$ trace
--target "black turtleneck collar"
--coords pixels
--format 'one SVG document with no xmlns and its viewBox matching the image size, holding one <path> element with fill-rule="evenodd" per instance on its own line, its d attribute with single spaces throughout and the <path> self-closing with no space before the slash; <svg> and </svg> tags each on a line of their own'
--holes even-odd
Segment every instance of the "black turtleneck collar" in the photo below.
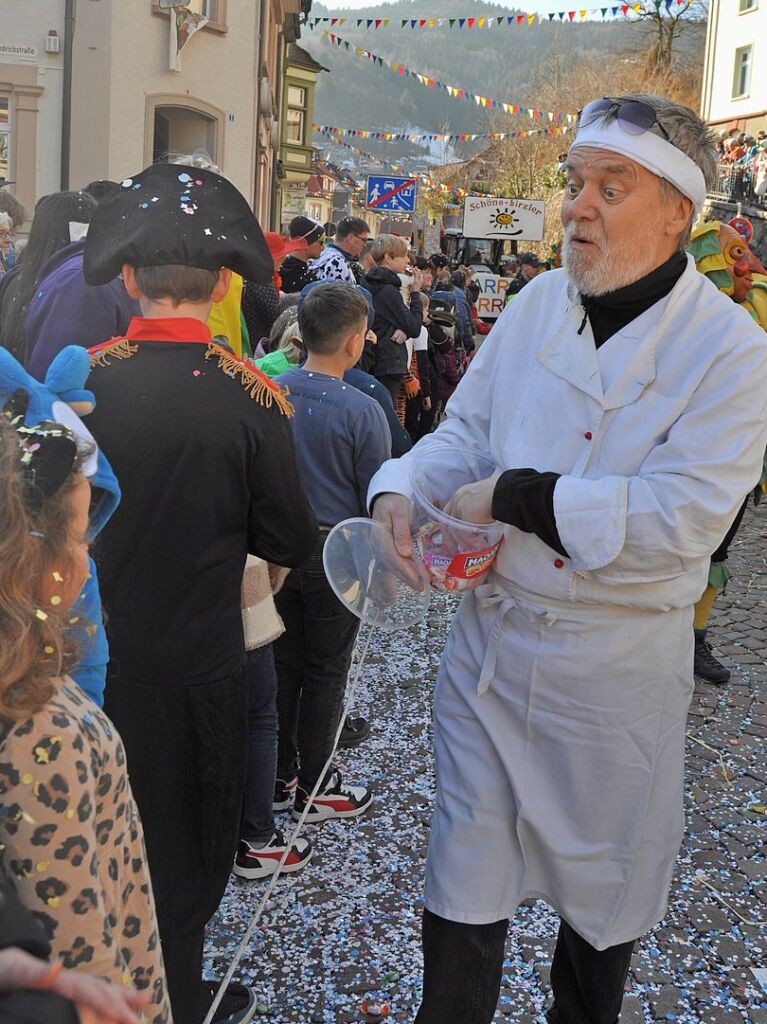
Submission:
<svg viewBox="0 0 767 1024">
<path fill-rule="evenodd" d="M 685 252 L 677 252 L 658 268 L 636 282 L 610 293 L 598 296 L 581 296 L 586 315 L 589 319 L 597 348 L 669 293 L 682 275 L 687 265 L 687 258 Z"/>
</svg>

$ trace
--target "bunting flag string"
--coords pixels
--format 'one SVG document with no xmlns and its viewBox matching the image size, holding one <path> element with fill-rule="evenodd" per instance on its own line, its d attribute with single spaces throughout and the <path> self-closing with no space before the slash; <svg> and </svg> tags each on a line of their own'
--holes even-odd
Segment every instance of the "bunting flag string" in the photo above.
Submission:
<svg viewBox="0 0 767 1024">
<path fill-rule="evenodd" d="M 343 130 L 314 124 L 313 129 L 322 135 L 328 141 L 372 162 L 385 167 L 391 172 L 417 178 L 427 189 L 444 193 L 452 193 L 462 198 L 469 194 L 467 190 L 448 186 L 427 174 L 419 173 L 412 173 L 403 166 L 373 155 L 339 138 L 335 133 Z M 502 133 L 505 139 L 523 137 L 561 135 L 569 131 L 568 126 L 554 126 L 546 128 L 526 129 L 513 132 Z M 364 136 L 372 138 L 375 133 L 368 133 Z M 382 136 L 387 136 L 392 133 L 377 133 Z M 481 139 L 487 136 L 476 136 Z"/>
<path fill-rule="evenodd" d="M 465 101 L 473 101 L 476 105 L 486 109 L 499 109 L 505 113 L 529 117 L 534 120 L 547 120 L 551 122 L 573 124 L 577 118 L 576 114 L 542 110 L 524 107 L 520 105 L 475 94 L 462 87 L 443 83 L 429 76 L 420 73 L 395 62 L 391 62 L 361 47 L 357 47 L 329 30 L 323 30 L 323 39 L 331 45 L 340 47 L 362 59 L 371 61 L 376 65 L 387 69 L 401 77 L 413 77 L 424 87 L 444 91 L 453 98 Z"/>
<path fill-rule="evenodd" d="M 401 29 L 424 30 L 447 27 L 452 29 L 475 30 L 509 27 L 524 27 L 539 23 L 558 21 L 565 24 L 580 23 L 594 18 L 609 19 L 627 19 L 648 13 L 658 13 L 655 4 L 647 5 L 640 2 L 633 2 L 594 8 L 569 10 L 554 12 L 533 12 L 491 16 L 410 18 L 393 20 L 388 18 L 357 18 L 330 16 L 308 18 L 305 23 L 309 29 L 319 26 L 361 28 L 377 30 L 395 26 Z M 687 4 L 690 0 L 661 0 L 660 7 L 669 14 L 673 8 Z"/>
<path fill-rule="evenodd" d="M 427 192 L 439 192 L 445 194 L 450 193 L 462 198 L 469 194 L 467 190 L 448 186 L 426 174 L 418 173 L 411 174 L 401 165 L 384 160 L 341 140 L 333 136 L 328 136 L 327 141 L 352 152 L 373 162 L 396 174 L 403 175 L 416 178 L 425 188 Z"/>
<path fill-rule="evenodd" d="M 341 127 L 314 124 L 314 130 L 325 135 L 342 136 L 379 141 L 411 142 L 416 143 L 441 142 L 458 143 L 473 142 L 479 140 L 500 141 L 540 134 L 561 134 L 567 131 L 570 125 L 549 129 L 537 129 L 501 132 L 446 134 L 448 133 L 422 133 L 378 131 L 339 128 Z"/>
</svg>

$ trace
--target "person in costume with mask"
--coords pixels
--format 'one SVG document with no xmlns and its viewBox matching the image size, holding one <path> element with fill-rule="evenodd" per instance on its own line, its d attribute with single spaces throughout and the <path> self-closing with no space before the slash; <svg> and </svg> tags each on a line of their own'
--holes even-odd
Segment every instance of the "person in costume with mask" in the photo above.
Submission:
<svg viewBox="0 0 767 1024">
<path fill-rule="evenodd" d="M 711 221 L 703 224 L 693 230 L 687 249 L 695 260 L 698 270 L 743 309 L 767 333 L 767 271 L 749 248 L 747 239 L 730 223 Z M 712 556 L 706 587 L 696 605 L 693 625 L 695 637 L 695 674 L 706 681 L 720 685 L 729 681 L 730 671 L 713 653 L 707 634 L 708 624 L 717 593 L 724 590 L 731 574 L 727 564 L 729 548 L 734 540 L 748 504 L 746 499 L 724 539 Z M 767 474 L 767 459 L 766 455 L 761 479 L 754 492 L 754 500 L 758 503 L 761 499 Z M 746 234 L 751 234 L 751 225 L 745 221 Z"/>
<path fill-rule="evenodd" d="M 425 988 L 416 1024 L 455 1020 L 491 1024 L 500 988 L 508 920 L 526 897 L 544 898 L 562 917 L 551 970 L 550 1024 L 616 1024 L 635 940 L 662 919 L 683 828 L 683 767 L 686 718 L 693 691 L 693 606 L 704 588 L 710 558 L 760 474 L 767 433 L 767 349 L 762 332 L 699 273 L 684 248 L 717 166 L 709 129 L 692 110 L 659 96 L 636 95 L 594 100 L 583 109 L 568 157 L 563 213 L 563 267 L 533 279 L 504 311 L 450 401 L 445 421 L 407 455 L 382 467 L 368 491 L 373 516 L 391 530 L 406 573 L 413 550 L 408 523 L 411 461 L 453 444 L 491 454 L 499 470 L 492 478 L 460 488 L 445 510 L 462 520 L 508 524 L 491 573 L 461 604 L 444 654 L 436 688 L 434 720 L 437 793 L 428 857 L 423 935 Z"/>
<path fill-rule="evenodd" d="M 257 283 L 271 280 L 274 265 L 259 225 L 245 199 L 228 180 L 206 169 L 159 163 L 124 181 L 121 191 L 101 204 L 91 224 L 83 260 L 86 280 L 95 286 L 120 274 L 130 295 L 141 304 L 142 316 L 132 320 L 125 335 L 92 349 L 90 385 L 98 403 L 88 424 L 121 483 L 123 503 L 101 534 L 98 559 L 111 653 L 104 705 L 123 735 L 131 780 L 143 820 L 174 1019 L 195 1024 L 204 1018 L 216 986 L 201 980 L 204 927 L 221 900 L 235 856 L 247 758 L 247 684 L 240 592 L 247 553 L 289 568 L 301 563 L 313 549 L 319 531 L 300 484 L 288 418 L 292 411 L 284 392 L 254 367 L 214 341 L 206 324 L 212 303 L 227 293 L 230 269 Z M 231 1023 L 251 1019 L 254 991 L 230 985 L 216 1017 Z"/>
</svg>

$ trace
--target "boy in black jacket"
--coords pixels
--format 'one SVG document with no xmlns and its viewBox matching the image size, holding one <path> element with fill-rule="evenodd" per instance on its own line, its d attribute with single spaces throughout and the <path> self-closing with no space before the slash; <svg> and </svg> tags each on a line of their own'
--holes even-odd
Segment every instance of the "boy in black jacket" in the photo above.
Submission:
<svg viewBox="0 0 767 1024">
<path fill-rule="evenodd" d="M 405 340 L 419 336 L 423 321 L 419 290 L 421 282 L 421 271 L 415 270 L 408 307 L 402 297 L 399 274 L 405 273 L 409 264 L 408 245 L 406 239 L 391 235 L 380 235 L 373 244 L 372 255 L 376 265 L 367 275 L 363 283 L 372 294 L 375 317 L 372 328 L 377 337 L 374 375 L 390 392 L 396 408 L 397 395 L 408 368 L 408 352 Z"/>
<path fill-rule="evenodd" d="M 133 318 L 124 336 L 91 349 L 91 386 L 99 404 L 90 426 L 120 481 L 125 499 L 99 540 L 99 570 L 111 652 L 104 704 L 123 737 L 131 782 L 143 823 L 173 1015 L 178 1024 L 200 1024 L 218 986 L 202 979 L 203 933 L 224 892 L 236 851 L 247 764 L 247 679 L 240 599 L 241 581 L 248 552 L 288 568 L 302 564 L 314 548 L 319 530 L 301 485 L 289 421 L 292 410 L 282 389 L 212 339 L 207 324 L 211 303 L 226 296 L 231 270 L 258 284 L 272 279 L 273 262 L 260 228 L 244 197 L 223 177 L 201 168 L 156 164 L 123 182 L 118 193 L 98 206 L 85 246 L 84 271 L 88 284 L 100 284 L 121 274 L 128 294 L 140 303 L 142 316 Z M 219 1009 L 232 1024 L 252 1017 L 255 993 L 230 986 Z"/>
</svg>

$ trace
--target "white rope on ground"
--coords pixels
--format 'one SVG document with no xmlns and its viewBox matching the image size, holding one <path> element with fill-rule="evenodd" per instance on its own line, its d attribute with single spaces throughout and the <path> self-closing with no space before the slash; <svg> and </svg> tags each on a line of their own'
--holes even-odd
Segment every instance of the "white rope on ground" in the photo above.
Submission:
<svg viewBox="0 0 767 1024">
<path fill-rule="evenodd" d="M 206 1016 L 203 1024 L 212 1024 L 213 1018 L 242 957 L 247 949 L 269 899 L 272 894 L 279 879 L 292 847 L 302 830 L 308 813 L 313 801 L 317 795 L 335 755 L 346 716 L 350 708 L 366 660 L 371 639 L 376 627 L 371 625 L 353 676 L 350 670 L 350 678 L 332 750 L 305 805 L 304 810 L 286 842 L 285 850 L 275 872 L 252 917 Z"/>
<path fill-rule="evenodd" d="M 752 920 L 745 917 L 729 903 L 725 900 L 720 892 L 702 875 L 696 875 L 695 880 L 710 890 L 713 894 L 715 899 L 732 913 L 743 923 L 749 926 L 758 927 L 762 927 L 767 923 L 767 919 L 757 920 Z"/>
<path fill-rule="evenodd" d="M 730 778 L 726 763 L 721 752 L 705 742 L 688 733 L 686 735 L 688 739 L 704 748 L 717 756 L 725 783 L 729 789 L 734 788 Z"/>
</svg>

